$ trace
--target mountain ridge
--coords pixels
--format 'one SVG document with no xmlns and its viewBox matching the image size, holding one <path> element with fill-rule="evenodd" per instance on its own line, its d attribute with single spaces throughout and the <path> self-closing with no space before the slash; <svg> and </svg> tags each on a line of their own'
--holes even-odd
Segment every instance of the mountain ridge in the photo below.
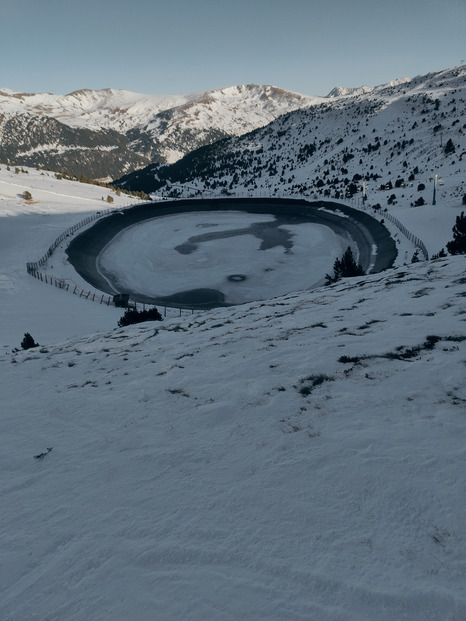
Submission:
<svg viewBox="0 0 466 621">
<path fill-rule="evenodd" d="M 465 255 L 408 263 L 414 248 L 396 229 L 393 236 L 401 250 L 399 266 L 387 272 L 343 280 L 312 291 L 298 291 L 229 308 L 182 315 L 169 308 L 165 320 L 117 328 L 123 310 L 30 277 L 24 266 L 28 258 L 41 256 L 55 237 L 106 206 L 101 188 L 34 169 L 16 171 L 0 165 L 0 319 L 0 389 L 2 396 L 1 544 L 4 563 L 0 609 L 1 619 L 152 620 L 155 615 L 168 620 L 245 619 L 280 621 L 286 619 L 420 621 L 466 618 L 465 578 L 466 522 L 464 518 L 465 410 Z M 459 162 L 460 114 L 462 93 L 440 95 L 438 111 L 434 97 L 423 92 L 407 103 L 397 89 L 384 111 L 386 134 L 371 134 L 381 109 L 357 98 L 344 104 L 286 118 L 235 143 L 253 152 L 265 151 L 279 176 L 250 169 L 256 180 L 268 177 L 261 191 L 270 193 L 282 185 L 284 194 L 305 179 L 291 181 L 286 140 L 311 168 L 310 186 L 317 171 L 323 184 L 308 188 L 311 194 L 339 189 L 333 175 L 350 179 L 357 161 L 369 156 L 370 187 L 393 181 L 394 189 L 377 192 L 381 202 L 395 192 L 399 203 L 388 208 L 435 251 L 450 238 L 464 190 L 464 168 Z M 445 185 L 439 185 L 438 205 L 409 208 L 410 193 L 444 162 Z M 443 146 L 438 130 L 414 156 L 400 119 L 415 119 L 427 129 L 414 139 L 428 138 L 437 123 L 443 122 Z M 59 248 L 50 259 L 52 274 L 66 277 L 69 269 Z M 116 219 L 127 204 L 138 200 L 109 189 Z M 253 191 L 236 159 L 231 162 L 238 176 L 230 191 Z M 401 170 L 405 156 L 415 180 L 396 188 Z M 26 330 L 41 344 L 26 351 L 19 348 Z M 323 130 L 303 136 L 316 142 L 297 142 L 305 123 Z M 456 154 L 445 156 L 444 147 L 451 136 L 457 147 Z M 352 105 L 350 126 L 339 113 Z M 237 239 L 238 256 L 249 241 Z M 220 158 L 229 138 L 217 144 Z M 213 170 L 212 182 L 224 182 Z"/>
<path fill-rule="evenodd" d="M 50 94 L 24 94 L 0 88 L 0 129 L 7 138 L 7 143 L 0 144 L 0 161 L 25 165 L 41 165 L 60 169 L 65 168 L 73 174 L 83 173 L 88 176 L 114 178 L 152 162 L 166 163 L 176 161 L 190 151 L 225 137 L 240 135 L 268 123 L 282 114 L 319 100 L 267 85 L 239 85 L 225 88 L 182 95 L 143 95 L 129 91 L 110 89 L 95 90 L 83 89 L 61 96 Z M 115 147 L 125 146 L 119 175 L 114 169 L 118 162 L 103 159 L 97 150 L 94 158 L 90 150 L 74 164 L 71 158 L 50 157 L 42 146 L 47 144 L 46 133 L 51 121 L 62 124 L 59 143 L 62 150 L 79 146 L 78 131 L 87 131 L 87 141 L 98 142 L 103 132 L 114 132 Z M 22 119 L 25 115 L 43 126 L 44 138 L 21 149 L 19 145 L 27 133 L 24 120 L 15 132 L 13 119 Z M 125 156 L 128 160 L 126 164 L 122 163 Z"/>
<path fill-rule="evenodd" d="M 370 199 L 380 208 L 402 201 L 412 205 L 429 202 L 434 178 L 441 179 L 460 200 L 466 189 L 458 159 L 466 149 L 466 124 L 463 117 L 466 98 L 466 66 L 405 80 L 392 82 L 363 93 L 349 94 L 308 107 L 295 110 L 283 115 L 266 126 L 239 137 L 229 138 L 190 153 L 175 163 L 163 166 L 154 164 L 119 179 L 115 183 L 124 189 L 139 190 L 174 198 L 207 195 L 232 195 L 236 192 L 272 196 L 276 193 L 314 198 Z"/>
</svg>

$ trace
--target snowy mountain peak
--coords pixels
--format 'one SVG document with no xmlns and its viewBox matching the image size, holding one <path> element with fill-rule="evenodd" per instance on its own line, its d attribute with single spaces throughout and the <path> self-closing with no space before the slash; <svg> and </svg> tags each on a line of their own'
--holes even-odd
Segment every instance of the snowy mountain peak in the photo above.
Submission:
<svg viewBox="0 0 466 621">
<path fill-rule="evenodd" d="M 374 87 L 366 86 L 363 86 L 354 88 L 340 87 L 335 87 L 327 96 L 327 98 L 333 98 L 353 96 L 370 93 L 374 90 Z"/>
<path fill-rule="evenodd" d="M 150 166 L 117 181 L 124 189 L 139 190 L 176 198 L 202 196 L 205 192 L 229 195 L 239 191 L 268 195 L 272 193 L 337 199 L 361 197 L 364 183 L 366 197 L 379 209 L 395 204 L 399 200 L 413 205 L 424 204 L 431 200 L 432 182 L 435 175 L 452 184 L 460 205 L 464 191 L 464 180 L 457 159 L 466 148 L 466 134 L 463 113 L 466 86 L 464 67 L 412 79 L 399 79 L 374 88 L 365 87 L 334 91 L 335 97 L 321 99 L 319 103 L 299 107 L 249 134 L 227 140 L 197 152 L 170 167 L 156 168 Z M 259 107 L 261 114 L 267 109 Z"/>
<path fill-rule="evenodd" d="M 326 97 L 313 97 L 285 90 L 273 85 L 245 84 L 182 95 L 144 95 L 129 91 L 108 88 L 96 91 L 84 88 L 64 95 L 18 93 L 7 88 L 0 90 L 0 161 L 34 166 L 41 165 L 99 178 L 115 178 L 151 163 L 170 164 L 201 147 L 215 143 L 223 139 L 248 134 L 298 110 L 313 110 L 319 117 L 323 105 L 340 109 L 358 99 L 362 107 L 360 113 L 381 111 L 409 89 L 413 95 L 434 94 L 438 98 L 442 93 L 464 87 L 465 66 L 413 78 L 401 78 L 375 87 L 363 86 L 352 88 L 337 87 Z M 112 162 L 101 160 L 102 149 L 113 150 Z M 333 133 L 335 120 L 324 131 Z M 322 136 L 318 140 L 327 141 L 330 135 Z M 355 119 L 349 117 L 346 121 L 352 124 Z M 308 136 L 312 144 L 316 136 Z M 359 129 L 353 126 L 355 136 Z"/>
<path fill-rule="evenodd" d="M 99 177 L 117 176 L 134 169 L 134 158 L 138 159 L 139 167 L 151 162 L 174 162 L 187 153 L 225 137 L 238 136 L 267 124 L 281 115 L 301 107 L 316 103 L 317 99 L 265 85 L 239 85 L 225 88 L 182 95 L 144 95 L 124 90 L 108 89 L 97 90 L 82 89 L 63 95 L 16 93 L 7 89 L 0 90 L 0 129 L 7 138 L 0 148 L 0 160 L 29 165 L 43 165 Z M 92 154 L 89 147 L 102 146 L 108 147 L 112 139 L 115 147 L 123 147 L 132 152 L 130 157 L 121 153 L 111 167 L 99 166 L 100 153 Z M 82 131 L 88 134 L 85 140 L 86 150 L 80 161 L 75 150 L 77 144 L 82 144 Z M 61 149 L 74 149 L 73 159 L 52 152 L 58 142 Z M 24 131 L 31 118 L 38 129 L 34 134 Z M 60 123 L 51 131 L 51 120 Z M 114 174 L 119 159 L 120 171 Z M 88 132 L 97 132 L 91 138 Z M 26 145 L 23 138 L 26 133 Z"/>
<path fill-rule="evenodd" d="M 406 77 L 404 78 L 396 79 L 380 85 L 373 87 L 365 85 L 353 88 L 339 87 L 335 87 L 327 96 L 327 98 L 352 97 L 360 95 L 365 95 L 377 91 L 402 85 L 411 82 L 413 78 Z"/>
</svg>

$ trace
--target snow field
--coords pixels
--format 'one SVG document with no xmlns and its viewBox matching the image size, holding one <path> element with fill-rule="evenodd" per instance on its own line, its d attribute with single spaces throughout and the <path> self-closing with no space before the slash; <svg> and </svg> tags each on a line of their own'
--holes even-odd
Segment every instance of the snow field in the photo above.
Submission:
<svg viewBox="0 0 466 621">
<path fill-rule="evenodd" d="M 1 193 L 15 196 L 0 199 L 0 213 L 23 213 L 0 217 L 0 371 L 2 451 L 0 455 L 1 619 L 66 620 L 239 619 L 280 621 L 284 619 L 454 621 L 466 618 L 466 519 L 464 501 L 465 311 L 464 256 L 419 263 L 309 291 L 122 329 L 115 326 L 122 309 L 101 306 L 42 283 L 26 274 L 25 261 L 37 259 L 58 235 L 90 210 L 77 196 L 80 190 L 99 205 L 102 188 L 58 182 L 68 201 L 48 192 L 36 205 L 25 205 L 12 189 L 4 166 L 0 166 Z M 27 330 L 42 346 L 14 352 Z M 446 213 L 439 207 L 439 227 L 422 222 L 435 244 Z M 52 260 L 68 270 L 60 253 Z M 413 219 L 408 227 L 421 237 Z M 429 213 L 412 209 L 408 215 Z"/>
<path fill-rule="evenodd" d="M 389 275 L 372 276 L 358 289 L 347 283 L 316 293 L 201 314 L 178 323 L 135 326 L 15 355 L 4 361 L 4 381 L 17 394 L 4 418 L 8 451 L 4 547 L 8 564 L 6 618 L 124 618 L 130 613 L 141 619 L 214 617 L 358 619 L 437 619 L 440 613 L 460 619 L 466 608 L 463 596 L 465 527 L 460 475 L 465 456 L 462 429 L 464 390 L 464 341 L 445 341 L 411 361 L 385 358 L 383 354 L 422 343 L 427 334 L 458 335 L 461 329 L 462 287 L 463 259 L 413 269 L 391 286 Z M 342 355 L 369 357 L 361 365 L 337 362 Z M 300 390 L 321 374 L 328 378 L 305 395 Z M 54 450 L 40 461 L 32 458 L 49 446 Z"/>
</svg>

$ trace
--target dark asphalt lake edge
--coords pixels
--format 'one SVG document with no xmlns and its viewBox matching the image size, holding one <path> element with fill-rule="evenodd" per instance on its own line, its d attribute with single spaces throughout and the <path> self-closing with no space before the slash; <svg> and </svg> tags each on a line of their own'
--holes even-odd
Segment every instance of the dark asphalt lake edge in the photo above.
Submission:
<svg viewBox="0 0 466 621">
<path fill-rule="evenodd" d="M 111 295 L 117 292 L 97 269 L 97 260 L 99 255 L 115 236 L 126 228 L 157 217 L 193 212 L 228 211 L 244 211 L 251 214 L 265 214 L 275 216 L 280 224 L 316 223 L 327 226 L 340 236 L 349 236 L 357 246 L 359 253 L 359 261 L 366 271 L 371 267 L 371 273 L 377 273 L 392 267 L 397 255 L 396 245 L 387 228 L 375 218 L 366 213 L 333 201 L 307 201 L 302 199 L 242 198 L 222 198 L 218 199 L 196 199 L 152 202 L 118 211 L 97 221 L 94 225 L 79 234 L 71 241 L 66 250 L 69 262 L 80 276 L 95 288 Z M 229 305 L 220 291 L 209 289 L 195 289 L 166 296 L 152 298 L 142 295 L 136 291 L 126 291 L 134 301 L 143 303 L 194 309 L 206 309 Z M 376 254 L 372 254 L 375 246 Z"/>
</svg>

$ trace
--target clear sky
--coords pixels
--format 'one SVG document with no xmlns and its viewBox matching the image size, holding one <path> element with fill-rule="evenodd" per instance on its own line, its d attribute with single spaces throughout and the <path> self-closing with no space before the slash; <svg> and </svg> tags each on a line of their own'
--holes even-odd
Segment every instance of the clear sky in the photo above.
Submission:
<svg viewBox="0 0 466 621">
<path fill-rule="evenodd" d="M 80 89 L 118 88 L 148 94 L 182 94 L 240 84 L 268 84 L 309 95 L 325 95 L 335 86 L 357 87 L 365 84 L 373 86 L 403 77 L 411 77 L 464 64 L 466 57 L 466 0 L 101 0 L 0 0 L 0 86 L 23 92 L 48 92 L 63 94 Z"/>
</svg>

